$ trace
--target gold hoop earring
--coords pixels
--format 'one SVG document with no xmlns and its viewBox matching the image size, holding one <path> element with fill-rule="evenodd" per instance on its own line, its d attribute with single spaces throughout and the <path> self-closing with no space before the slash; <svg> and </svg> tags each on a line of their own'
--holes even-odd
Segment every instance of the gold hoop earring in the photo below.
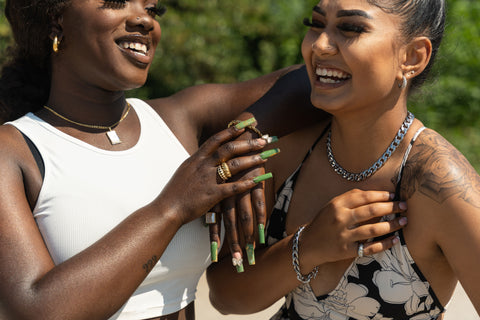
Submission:
<svg viewBox="0 0 480 320">
<path fill-rule="evenodd" d="M 402 78 L 402 83 L 401 83 L 398 85 L 400 89 L 405 89 L 407 86 L 407 79 L 405 75 L 403 75 Z"/>
<path fill-rule="evenodd" d="M 53 52 L 57 53 L 59 50 L 60 41 L 59 40 L 57 36 L 56 35 L 53 41 Z"/>
</svg>

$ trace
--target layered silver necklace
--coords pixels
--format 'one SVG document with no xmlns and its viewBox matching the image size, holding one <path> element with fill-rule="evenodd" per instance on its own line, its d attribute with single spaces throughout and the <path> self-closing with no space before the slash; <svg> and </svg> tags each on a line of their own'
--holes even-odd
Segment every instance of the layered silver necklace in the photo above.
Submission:
<svg viewBox="0 0 480 320">
<path fill-rule="evenodd" d="M 393 140 L 390 145 L 378 160 L 371 166 L 367 169 L 359 173 L 352 173 L 346 170 L 338 164 L 334 157 L 331 146 L 331 128 L 328 133 L 326 145 L 327 147 L 327 156 L 330 164 L 334 171 L 338 174 L 343 178 L 349 181 L 354 181 L 359 182 L 364 180 L 371 176 L 383 166 L 397 148 L 407 133 L 415 117 L 411 112 L 407 112 L 407 116 L 399 129 L 397 134 Z"/>
</svg>

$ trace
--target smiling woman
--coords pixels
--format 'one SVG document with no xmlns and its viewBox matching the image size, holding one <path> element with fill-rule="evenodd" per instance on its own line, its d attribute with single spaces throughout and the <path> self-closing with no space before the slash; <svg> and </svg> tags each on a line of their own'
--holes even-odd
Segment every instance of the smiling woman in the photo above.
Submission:
<svg viewBox="0 0 480 320">
<path fill-rule="evenodd" d="M 226 130 L 227 124 L 250 105 L 262 98 L 253 108 L 289 107 L 308 91 L 296 84 L 305 70 L 296 66 L 242 83 L 227 85 L 206 85 L 189 88 L 170 97 L 152 100 L 125 99 L 125 90 L 140 87 L 145 83 L 161 34 L 158 18 L 166 11 L 156 0 L 7 0 L 4 11 L 16 40 L 0 78 L 0 119 L 7 122 L 0 127 L 0 280 L 0 319 L 193 319 L 195 291 L 198 280 L 212 259 L 210 255 L 223 233 L 218 232 L 210 237 L 202 216 L 223 199 L 254 190 L 244 212 L 261 214 L 264 210 L 256 203 L 263 203 L 262 181 L 269 177 L 261 167 L 274 152 L 259 153 L 271 139 L 256 136 L 255 120 L 239 121 Z M 244 235 L 253 245 L 255 238 L 252 222 L 244 225 Z M 324 115 L 313 111 L 306 99 L 295 107 L 306 107 L 308 119 Z M 234 214 L 226 231 L 227 237 L 237 237 Z M 235 140 L 245 133 L 245 126 L 253 133 L 251 139 Z M 241 249 L 231 241 L 232 252 L 241 256 Z M 284 90 L 284 86 L 297 88 L 293 94 Z M 242 265 L 240 257 L 235 264 Z"/>
<path fill-rule="evenodd" d="M 251 313 L 260 311 L 284 296 L 287 301 L 271 320 L 332 319 L 364 320 L 373 319 L 416 320 L 421 319 L 442 319 L 459 280 L 476 308 L 480 312 L 480 283 L 477 270 L 480 260 L 480 176 L 457 150 L 435 131 L 428 129 L 408 110 L 407 96 L 426 80 L 443 36 L 446 16 L 445 0 L 321 0 L 313 7 L 311 19 L 303 21 L 308 28 L 302 44 L 302 55 L 306 64 L 313 105 L 331 115 L 312 126 L 293 133 L 277 142 L 283 156 L 272 160 L 265 166 L 277 175 L 267 188 L 268 205 L 270 210 L 269 224 L 266 228 L 267 246 L 257 250 L 257 267 L 247 269 L 244 274 L 229 277 L 226 271 L 227 259 L 210 266 L 207 272 L 212 303 L 223 313 Z M 370 206 L 360 200 L 364 195 L 358 190 L 388 190 L 401 202 L 398 212 L 388 217 L 375 218 L 386 207 L 381 205 Z M 360 238 L 366 232 L 381 226 L 386 227 L 395 216 L 405 227 L 389 235 L 395 245 L 377 253 L 380 238 L 350 242 L 343 238 L 352 234 Z M 365 224 L 360 217 L 371 217 Z"/>
</svg>

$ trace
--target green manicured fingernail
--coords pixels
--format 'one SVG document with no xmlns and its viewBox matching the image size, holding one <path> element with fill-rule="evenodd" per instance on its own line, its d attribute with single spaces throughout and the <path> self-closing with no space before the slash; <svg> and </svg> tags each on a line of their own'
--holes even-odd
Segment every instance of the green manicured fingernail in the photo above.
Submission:
<svg viewBox="0 0 480 320">
<path fill-rule="evenodd" d="M 268 173 L 257 177 L 253 179 L 254 183 L 258 183 L 264 181 L 273 177 L 273 174 L 272 173 Z"/>
<path fill-rule="evenodd" d="M 268 150 L 261 153 L 260 156 L 263 160 L 267 159 L 281 152 L 279 148 L 275 148 L 275 149 Z"/>
<path fill-rule="evenodd" d="M 236 266 L 237 273 L 243 273 L 244 271 L 243 263 Z"/>
<path fill-rule="evenodd" d="M 279 140 L 277 136 L 272 136 L 268 138 L 267 137 L 267 142 L 269 143 L 273 143 L 278 141 Z"/>
<path fill-rule="evenodd" d="M 249 266 L 250 265 L 255 265 L 255 248 L 254 244 L 247 244 L 246 247 L 246 251 L 248 259 Z"/>
<path fill-rule="evenodd" d="M 218 243 L 216 241 L 212 241 L 211 244 L 211 261 L 213 262 L 217 262 L 218 260 Z"/>
<path fill-rule="evenodd" d="M 232 257 L 232 265 L 236 267 L 237 273 L 241 273 L 244 272 L 243 261 L 240 254 L 235 252 L 234 257 Z"/>
<path fill-rule="evenodd" d="M 261 244 L 265 244 L 265 228 L 264 224 L 259 224 L 258 226 L 259 242 Z"/>
<path fill-rule="evenodd" d="M 252 118 L 246 120 L 238 123 L 238 124 L 235 125 L 236 129 L 242 129 L 250 125 L 251 125 L 256 122 L 256 120 L 253 116 Z"/>
</svg>

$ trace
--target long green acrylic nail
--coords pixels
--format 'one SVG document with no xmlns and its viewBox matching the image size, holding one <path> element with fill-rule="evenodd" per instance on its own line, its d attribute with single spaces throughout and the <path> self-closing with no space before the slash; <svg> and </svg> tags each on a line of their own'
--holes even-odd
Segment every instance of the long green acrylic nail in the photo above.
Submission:
<svg viewBox="0 0 480 320">
<path fill-rule="evenodd" d="M 255 265 L 255 248 L 254 244 L 247 244 L 246 247 L 246 251 L 248 259 L 249 266 L 250 265 Z"/>
<path fill-rule="evenodd" d="M 218 243 L 216 241 L 212 241 L 211 244 L 211 262 L 218 262 Z"/>
<path fill-rule="evenodd" d="M 232 265 L 236 267 L 237 273 L 241 273 L 244 272 L 243 261 L 243 260 L 240 256 L 240 254 L 239 253 L 237 258 L 233 257 L 232 260 Z"/>
<path fill-rule="evenodd" d="M 243 273 L 244 271 L 243 263 L 236 266 L 237 273 Z"/>
<path fill-rule="evenodd" d="M 252 118 L 242 121 L 235 125 L 236 129 L 240 130 L 250 125 L 251 125 L 256 122 L 256 120 L 253 116 Z"/>
<path fill-rule="evenodd" d="M 266 139 L 268 144 L 276 142 L 279 140 L 277 136 L 271 136 Z"/>
<path fill-rule="evenodd" d="M 254 183 L 258 183 L 264 181 L 273 177 L 273 174 L 271 173 L 266 173 L 266 174 L 259 176 L 253 179 Z"/>
<path fill-rule="evenodd" d="M 260 156 L 263 160 L 267 159 L 281 152 L 279 148 L 275 148 L 275 149 L 268 150 L 261 153 Z"/>
<path fill-rule="evenodd" d="M 261 244 L 265 244 L 265 228 L 264 224 L 259 224 L 258 227 L 259 243 Z"/>
</svg>

